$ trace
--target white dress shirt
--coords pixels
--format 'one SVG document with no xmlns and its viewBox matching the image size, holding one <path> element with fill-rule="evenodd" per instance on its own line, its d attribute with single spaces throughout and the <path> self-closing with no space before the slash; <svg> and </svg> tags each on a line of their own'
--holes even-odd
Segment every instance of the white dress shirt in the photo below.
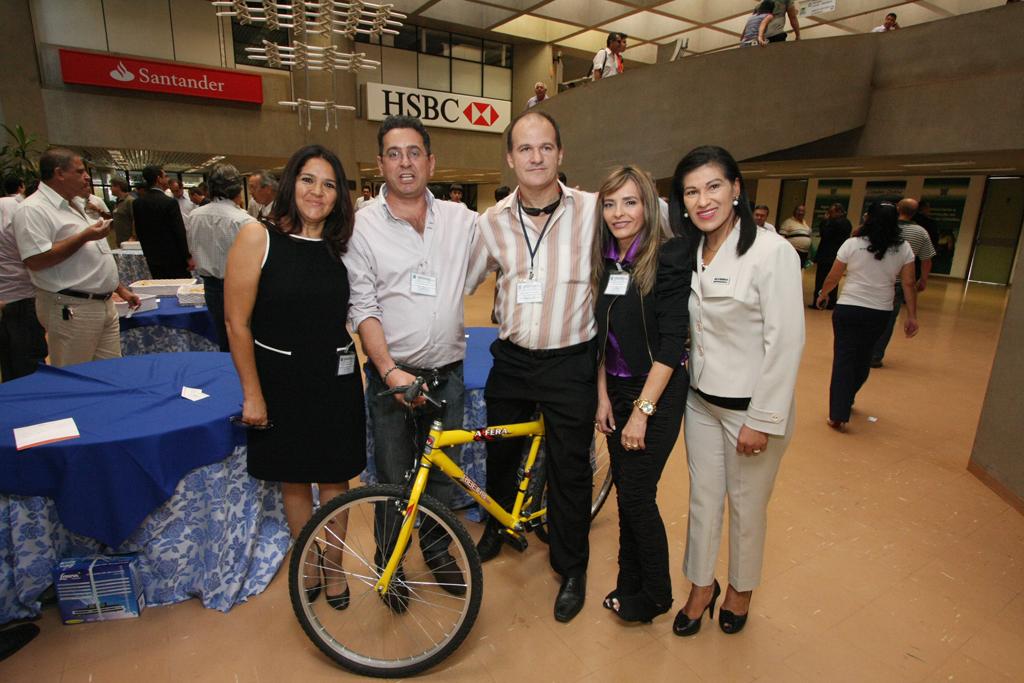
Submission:
<svg viewBox="0 0 1024 683">
<path fill-rule="evenodd" d="M 186 234 L 189 250 L 195 261 L 197 271 L 199 275 L 224 279 L 227 254 L 242 226 L 254 221 L 251 215 L 241 209 L 230 199 L 219 197 L 214 199 L 208 204 L 194 209 L 186 220 Z"/>
<path fill-rule="evenodd" d="M 14 233 L 12 220 L 8 220 L 6 224 L 0 225 L 0 301 L 7 303 L 35 297 L 35 292 L 27 268 L 20 257 Z"/>
<path fill-rule="evenodd" d="M 182 215 L 183 219 L 186 219 L 197 206 L 194 204 L 188 196 L 184 195 L 181 197 L 175 197 Z"/>
<path fill-rule="evenodd" d="M 703 237 L 700 242 L 689 304 L 691 345 L 690 360 L 691 386 L 715 397 L 751 398 L 745 422 L 751 428 L 772 435 L 785 435 L 805 336 L 800 260 L 784 238 L 759 227 L 754 243 L 742 257 L 736 253 L 740 230 L 738 222 L 708 267 L 702 265 Z"/>
<path fill-rule="evenodd" d="M 500 271 L 497 284 L 496 311 L 499 322 L 499 338 L 531 350 L 564 348 L 588 341 L 597 335 L 591 281 L 591 254 L 596 226 L 597 195 L 569 188 L 559 182 L 563 198 L 550 217 L 546 233 L 540 240 L 540 230 L 528 216 L 522 213 L 530 243 L 537 249 L 533 260 L 533 278 L 541 283 L 542 302 L 524 303 L 517 301 L 519 284 L 530 280 L 531 259 L 518 209 L 519 188 L 480 216 L 479 245 L 474 246 L 467 286 L 468 294 L 493 270 Z"/>
<path fill-rule="evenodd" d="M 377 318 L 382 326 L 389 353 L 396 362 L 419 368 L 438 367 L 464 359 L 466 346 L 464 329 L 463 302 L 471 245 L 476 239 L 478 215 L 463 204 L 436 199 L 428 190 L 426 224 L 421 235 L 408 222 L 393 215 L 387 203 L 387 189 L 356 214 L 354 232 L 343 258 L 348 273 L 350 288 L 349 318 L 354 331 L 368 318 Z"/>
<path fill-rule="evenodd" d="M 24 201 L 15 215 L 13 225 L 21 260 L 49 251 L 55 243 L 79 233 L 93 223 L 45 183 L 40 183 L 38 190 Z M 68 258 L 52 267 L 29 271 L 33 283 L 37 288 L 54 293 L 67 289 L 99 294 L 108 294 L 118 286 L 118 276 L 116 264 L 106 239 L 89 241 Z"/>
</svg>

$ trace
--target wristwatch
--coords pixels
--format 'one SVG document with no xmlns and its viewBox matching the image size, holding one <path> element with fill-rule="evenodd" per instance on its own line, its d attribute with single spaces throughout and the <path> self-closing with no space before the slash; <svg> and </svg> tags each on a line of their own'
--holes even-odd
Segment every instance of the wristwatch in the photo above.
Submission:
<svg viewBox="0 0 1024 683">
<path fill-rule="evenodd" d="M 656 404 L 641 397 L 635 400 L 633 404 L 640 412 L 647 416 L 651 416 L 656 413 L 657 408 Z"/>
</svg>

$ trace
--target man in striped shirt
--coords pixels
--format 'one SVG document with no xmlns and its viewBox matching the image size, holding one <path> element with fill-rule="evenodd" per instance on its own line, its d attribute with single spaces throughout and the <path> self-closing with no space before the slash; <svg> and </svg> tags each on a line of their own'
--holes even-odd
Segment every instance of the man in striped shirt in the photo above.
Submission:
<svg viewBox="0 0 1024 683">
<path fill-rule="evenodd" d="M 567 188 L 556 177 L 563 153 L 557 123 L 546 113 L 528 110 L 513 120 L 507 135 L 507 162 L 519 181 L 515 191 L 481 216 L 467 276 L 467 291 L 472 291 L 490 271 L 498 270 L 495 312 L 499 328 L 498 340 L 491 347 L 494 362 L 485 389 L 489 424 L 496 425 L 527 421 L 539 407 L 547 429 L 548 520 L 550 529 L 550 563 L 563 579 L 554 610 L 556 620 L 569 622 L 583 607 L 589 550 L 591 479 L 589 456 L 596 402 L 596 329 L 590 283 L 591 257 L 597 209 L 596 195 Z M 514 501 L 516 471 L 520 463 L 521 443 L 505 440 L 488 443 L 487 493 L 506 508 Z M 490 520 L 477 546 L 482 560 L 496 557 L 505 538 L 499 525 Z"/>
<path fill-rule="evenodd" d="M 927 231 L 922 227 L 913 222 L 913 217 L 918 209 L 918 202 L 911 198 L 904 198 L 897 203 L 898 218 L 901 237 L 909 243 L 915 256 L 915 266 L 917 281 L 917 291 L 924 291 L 932 266 L 932 260 L 936 252 Z M 892 314 L 886 328 L 876 342 L 873 352 L 871 363 L 872 368 L 883 368 L 883 359 L 904 301 L 902 286 L 898 281 L 895 286 L 896 292 Z"/>
</svg>

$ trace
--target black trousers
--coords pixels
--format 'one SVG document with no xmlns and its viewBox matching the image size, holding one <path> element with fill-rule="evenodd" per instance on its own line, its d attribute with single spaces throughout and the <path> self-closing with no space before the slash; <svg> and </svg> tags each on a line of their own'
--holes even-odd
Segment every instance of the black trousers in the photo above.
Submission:
<svg viewBox="0 0 1024 683">
<path fill-rule="evenodd" d="M 810 305 L 815 305 L 825 280 L 834 263 L 834 259 L 829 261 L 821 262 L 817 263 L 816 267 L 814 291 Z M 830 292 L 827 301 L 827 309 L 834 309 L 836 305 L 838 296 L 838 286 Z"/>
<path fill-rule="evenodd" d="M 619 512 L 619 570 L 616 589 L 623 596 L 643 593 L 655 603 L 669 605 L 672 596 L 668 547 L 665 529 L 656 500 L 658 484 L 669 455 L 678 437 L 684 413 L 689 380 L 686 370 L 680 367 L 674 373 L 658 402 L 657 412 L 648 419 L 644 451 L 626 451 L 621 444 L 621 434 L 633 409 L 633 401 L 638 398 L 645 382 L 646 377 L 625 379 L 607 376 L 609 394 L 617 431 L 607 438 Z"/>
<path fill-rule="evenodd" d="M 905 302 L 905 298 L 901 283 L 897 283 L 895 290 L 893 308 L 887 321 L 886 325 L 874 345 L 872 356 L 872 361 L 879 363 L 883 362 L 884 356 L 898 320 L 901 307 Z"/>
<path fill-rule="evenodd" d="M 0 314 L 0 381 L 8 381 L 34 373 L 40 362 L 44 362 L 48 352 L 44 329 L 41 325 L 36 314 L 34 297 L 7 303 Z"/>
<path fill-rule="evenodd" d="M 564 578 L 584 575 L 588 564 L 592 472 L 589 460 L 596 408 L 596 344 L 593 340 L 565 349 L 531 351 L 499 339 L 490 346 L 494 361 L 485 389 L 489 425 L 498 425 L 528 421 L 538 408 L 545 421 L 550 561 L 552 568 Z M 487 493 L 503 506 L 509 508 L 515 497 L 516 473 L 521 461 L 522 443 L 518 438 L 487 443 Z"/>
<path fill-rule="evenodd" d="M 204 287 L 206 306 L 215 328 L 220 349 L 223 353 L 229 351 L 229 344 L 226 329 L 224 307 L 224 283 L 222 279 L 209 276 L 202 276 Z"/>
<path fill-rule="evenodd" d="M 830 390 L 830 418 L 834 421 L 849 422 L 851 408 L 857 393 L 869 376 L 873 347 L 886 326 L 891 313 L 887 311 L 848 305 L 837 305 L 833 313 L 834 351 Z"/>
</svg>

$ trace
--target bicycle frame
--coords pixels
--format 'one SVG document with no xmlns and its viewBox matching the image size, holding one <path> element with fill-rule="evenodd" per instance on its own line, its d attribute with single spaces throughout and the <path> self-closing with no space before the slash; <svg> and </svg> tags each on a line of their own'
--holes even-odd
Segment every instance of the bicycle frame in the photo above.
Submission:
<svg viewBox="0 0 1024 683">
<path fill-rule="evenodd" d="M 537 510 L 523 519 L 521 515 L 532 476 L 532 470 L 538 455 L 541 441 L 545 433 L 543 417 L 529 422 L 485 427 L 474 430 L 455 429 L 445 430 L 440 419 L 435 419 L 432 423 L 411 488 L 408 503 L 402 514 L 404 518 L 396 543 L 374 588 L 381 595 L 385 594 L 406 550 L 414 528 L 419 500 L 426 488 L 430 471 L 435 466 L 460 486 L 510 533 L 516 536 L 524 530 L 523 524 L 544 515 L 545 509 Z M 495 501 L 444 452 L 443 448 L 471 443 L 526 437 L 533 437 L 511 512 L 506 510 Z"/>
</svg>

